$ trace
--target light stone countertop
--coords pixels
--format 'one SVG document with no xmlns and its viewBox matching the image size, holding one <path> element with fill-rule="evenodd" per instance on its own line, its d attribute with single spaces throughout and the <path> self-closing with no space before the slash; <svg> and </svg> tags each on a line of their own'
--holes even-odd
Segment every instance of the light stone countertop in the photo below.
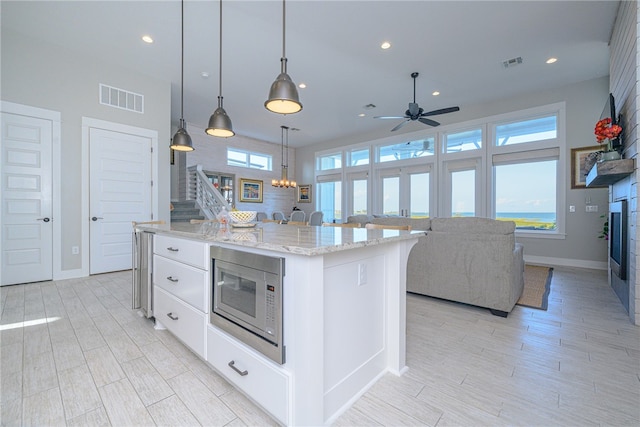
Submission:
<svg viewBox="0 0 640 427">
<path fill-rule="evenodd" d="M 384 229 L 374 229 L 338 227 L 308 226 L 301 226 L 272 223 L 259 223 L 253 228 L 239 228 L 213 223 L 192 224 L 180 222 L 175 222 L 164 225 L 147 225 L 139 224 L 135 227 L 139 230 L 214 243 L 218 242 L 285 253 L 311 256 L 381 244 L 389 242 L 414 239 L 425 232 Z"/>
</svg>

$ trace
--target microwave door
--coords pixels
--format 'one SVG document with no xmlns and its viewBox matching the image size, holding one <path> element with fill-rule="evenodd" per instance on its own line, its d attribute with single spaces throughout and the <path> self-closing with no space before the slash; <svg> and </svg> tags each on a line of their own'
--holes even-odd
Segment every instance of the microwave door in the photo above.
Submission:
<svg viewBox="0 0 640 427">
<path fill-rule="evenodd" d="M 217 284 L 215 292 L 215 307 L 218 313 L 238 322 L 260 334 L 264 331 L 265 323 L 264 301 L 265 297 L 265 285 L 264 272 L 221 262 L 216 267 L 216 274 Z"/>
</svg>

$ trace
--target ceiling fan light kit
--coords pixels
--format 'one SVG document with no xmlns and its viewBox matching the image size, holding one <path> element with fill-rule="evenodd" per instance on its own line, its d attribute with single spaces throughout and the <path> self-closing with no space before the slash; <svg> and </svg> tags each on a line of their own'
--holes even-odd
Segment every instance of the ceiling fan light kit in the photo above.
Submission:
<svg viewBox="0 0 640 427">
<path fill-rule="evenodd" d="M 375 116 L 374 119 L 407 119 L 391 129 L 392 132 L 398 130 L 407 123 L 411 121 L 419 121 L 424 124 L 430 126 L 435 127 L 440 125 L 440 123 L 434 120 L 425 117 L 460 111 L 458 106 L 424 112 L 424 111 L 416 102 L 416 79 L 419 75 L 419 72 L 414 72 L 410 74 L 413 81 L 413 102 L 410 102 L 404 116 Z"/>
<path fill-rule="evenodd" d="M 219 28 L 220 32 L 219 37 L 219 84 L 218 107 L 210 117 L 208 127 L 205 131 L 208 135 L 225 138 L 226 138 L 236 135 L 232 127 L 232 123 L 230 118 L 227 114 L 223 107 L 222 86 L 222 0 L 219 1 Z"/>
<path fill-rule="evenodd" d="M 176 133 L 172 139 L 172 142 L 170 148 L 176 151 L 192 151 L 194 150 L 191 138 L 186 129 L 186 123 L 184 119 L 183 109 L 184 107 L 184 0 L 182 0 L 181 3 L 181 117 L 179 123 L 179 127 Z"/>
<path fill-rule="evenodd" d="M 281 114 L 292 114 L 301 111 L 303 107 L 300 101 L 297 89 L 295 84 L 287 73 L 287 60 L 285 50 L 285 31 L 286 15 L 285 0 L 283 0 L 283 44 L 282 42 L 283 51 L 281 59 L 281 72 L 271 86 L 268 99 L 264 104 L 266 109 L 273 112 Z"/>
</svg>

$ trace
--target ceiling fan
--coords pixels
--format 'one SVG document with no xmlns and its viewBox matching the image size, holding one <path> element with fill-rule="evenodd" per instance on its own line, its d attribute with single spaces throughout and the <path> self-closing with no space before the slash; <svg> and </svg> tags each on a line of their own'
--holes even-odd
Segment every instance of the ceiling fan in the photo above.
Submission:
<svg viewBox="0 0 640 427">
<path fill-rule="evenodd" d="M 459 111 L 461 109 L 458 106 L 424 112 L 423 108 L 420 108 L 415 99 L 416 97 L 416 79 L 420 73 L 414 71 L 411 75 L 413 82 L 414 89 L 413 90 L 414 97 L 413 98 L 413 102 L 408 104 L 408 108 L 405 112 L 405 116 L 375 116 L 374 119 L 407 119 L 391 129 L 392 132 L 399 129 L 410 121 L 419 121 L 426 125 L 433 126 L 438 126 L 441 124 L 434 120 L 426 118 L 426 117 Z"/>
</svg>

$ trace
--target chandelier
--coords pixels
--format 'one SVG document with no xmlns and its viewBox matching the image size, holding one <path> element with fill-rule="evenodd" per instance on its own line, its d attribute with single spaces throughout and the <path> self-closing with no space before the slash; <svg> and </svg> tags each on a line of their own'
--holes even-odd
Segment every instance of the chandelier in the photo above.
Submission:
<svg viewBox="0 0 640 427">
<path fill-rule="evenodd" d="M 289 127 L 285 126 L 281 126 L 281 140 L 282 166 L 281 178 L 280 180 L 274 179 L 272 181 L 272 186 L 276 187 L 285 188 L 295 188 L 297 184 L 295 181 L 288 179 L 288 151 L 289 153 L 288 135 Z M 285 139 L 286 141 L 286 148 L 285 145 Z"/>
</svg>

